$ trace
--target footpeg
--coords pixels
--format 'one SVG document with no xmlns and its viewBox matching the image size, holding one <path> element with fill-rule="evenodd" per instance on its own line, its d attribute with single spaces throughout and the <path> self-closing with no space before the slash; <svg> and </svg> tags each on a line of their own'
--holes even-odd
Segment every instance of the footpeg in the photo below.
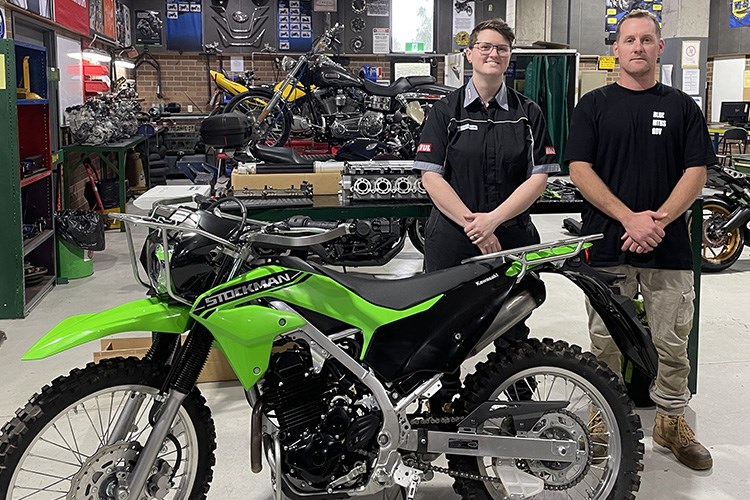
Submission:
<svg viewBox="0 0 750 500">
<path fill-rule="evenodd" d="M 415 497 L 420 484 L 423 478 L 423 471 L 400 464 L 395 471 L 393 479 L 396 484 L 405 488 L 406 488 L 406 495 L 405 500 L 414 500 Z"/>
</svg>

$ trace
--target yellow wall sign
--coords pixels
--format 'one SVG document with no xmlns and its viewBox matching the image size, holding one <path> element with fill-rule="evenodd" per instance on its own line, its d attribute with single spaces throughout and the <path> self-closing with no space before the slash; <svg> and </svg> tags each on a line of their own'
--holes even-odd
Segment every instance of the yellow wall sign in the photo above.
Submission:
<svg viewBox="0 0 750 500">
<path fill-rule="evenodd" d="M 6 65 L 5 56 L 4 54 L 0 54 L 0 90 L 6 90 Z"/>
<path fill-rule="evenodd" d="M 615 56 L 600 56 L 598 60 L 598 70 L 612 70 L 615 68 L 615 64 L 616 60 Z"/>
</svg>

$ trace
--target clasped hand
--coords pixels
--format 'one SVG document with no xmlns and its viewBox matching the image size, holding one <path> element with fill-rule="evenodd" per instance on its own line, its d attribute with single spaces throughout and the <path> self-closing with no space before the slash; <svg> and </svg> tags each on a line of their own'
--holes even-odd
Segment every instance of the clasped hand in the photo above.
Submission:
<svg viewBox="0 0 750 500">
<path fill-rule="evenodd" d="M 668 213 L 649 211 L 633 213 L 623 224 L 625 232 L 621 239 L 624 240 L 621 250 L 634 252 L 640 254 L 650 252 L 661 242 L 665 235 L 664 227 Z"/>
<path fill-rule="evenodd" d="M 467 236 L 481 251 L 483 255 L 500 251 L 502 249 L 499 241 L 494 233 L 499 224 L 493 218 L 489 213 L 474 213 L 464 216 L 466 223 L 464 227 L 464 231 Z"/>
</svg>

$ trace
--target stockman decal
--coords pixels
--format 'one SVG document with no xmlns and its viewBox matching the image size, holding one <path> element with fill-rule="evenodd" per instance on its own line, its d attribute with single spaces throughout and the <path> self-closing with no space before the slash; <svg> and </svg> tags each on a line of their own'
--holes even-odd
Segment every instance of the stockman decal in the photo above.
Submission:
<svg viewBox="0 0 750 500">
<path fill-rule="evenodd" d="M 269 275 L 222 290 L 213 295 L 208 296 L 203 298 L 195 308 L 193 312 L 197 314 L 225 303 L 246 297 L 262 291 L 266 291 L 274 289 L 283 288 L 295 282 L 303 273 L 298 271 L 284 271 Z"/>
</svg>

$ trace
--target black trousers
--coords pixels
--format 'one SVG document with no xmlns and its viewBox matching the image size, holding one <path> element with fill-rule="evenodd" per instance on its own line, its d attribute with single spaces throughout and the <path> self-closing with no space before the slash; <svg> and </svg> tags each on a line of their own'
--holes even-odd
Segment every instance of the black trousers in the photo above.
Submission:
<svg viewBox="0 0 750 500">
<path fill-rule="evenodd" d="M 479 248 L 471 242 L 460 227 L 433 209 L 426 226 L 425 235 L 425 272 L 432 272 L 459 265 L 462 260 L 482 254 Z M 499 226 L 495 233 L 503 250 L 536 244 L 540 242 L 540 235 L 527 214 L 518 217 Z M 454 372 L 445 374 L 441 379 L 442 387 L 431 402 L 432 408 L 442 408 L 443 404 L 449 402 L 461 387 L 460 368 Z M 501 338 L 509 342 L 527 340 L 530 330 L 525 324 L 527 317 L 509 329 Z M 523 394 L 520 399 L 529 399 Z"/>
<path fill-rule="evenodd" d="M 425 272 L 432 272 L 459 265 L 462 260 L 476 256 L 481 255 L 479 248 L 470 241 L 463 231 L 463 228 L 448 219 L 434 208 L 425 227 Z M 540 237 L 529 216 L 524 214 L 499 226 L 495 232 L 503 250 L 536 244 L 540 242 Z"/>
</svg>

